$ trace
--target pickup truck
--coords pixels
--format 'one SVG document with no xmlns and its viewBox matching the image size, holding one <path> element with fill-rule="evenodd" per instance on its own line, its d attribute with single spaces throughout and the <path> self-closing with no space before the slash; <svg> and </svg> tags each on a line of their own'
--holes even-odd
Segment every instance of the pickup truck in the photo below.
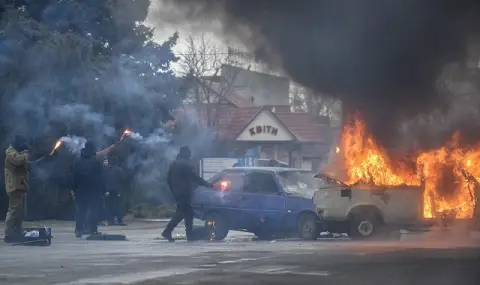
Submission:
<svg viewBox="0 0 480 285">
<path fill-rule="evenodd" d="M 385 230 L 403 229 L 407 228 L 428 226 L 428 221 L 423 219 L 423 189 L 420 187 L 398 186 L 400 187 L 384 187 L 368 185 L 358 185 L 350 186 L 323 174 L 316 174 L 316 190 L 313 198 L 317 215 L 323 221 L 327 231 L 333 233 L 346 233 L 352 238 L 364 239 L 388 232 Z"/>
</svg>

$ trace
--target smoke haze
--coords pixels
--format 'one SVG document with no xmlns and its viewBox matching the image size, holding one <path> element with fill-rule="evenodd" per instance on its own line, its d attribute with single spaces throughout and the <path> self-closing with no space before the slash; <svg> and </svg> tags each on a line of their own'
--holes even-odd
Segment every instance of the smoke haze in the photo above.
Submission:
<svg viewBox="0 0 480 285">
<path fill-rule="evenodd" d="M 93 140 L 99 150 L 117 142 L 126 127 L 137 133 L 132 137 L 135 151 L 126 151 L 126 165 L 134 174 L 133 180 L 137 181 L 137 189 L 153 200 L 170 203 L 169 189 L 158 183 L 164 176 L 170 162 L 176 157 L 176 149 L 182 144 L 190 143 L 195 150 L 195 137 L 179 131 L 180 139 L 172 141 L 161 122 L 171 120 L 170 111 L 181 104 L 184 81 L 173 73 L 170 64 L 177 60 L 172 51 L 179 34 L 169 34 L 165 43 L 143 42 L 141 32 L 152 33 L 147 29 L 129 18 L 141 19 L 143 10 L 148 11 L 148 1 L 110 1 L 106 4 L 102 1 L 28 1 L 22 2 L 25 7 L 17 9 L 1 5 L 2 13 L 0 40 L 0 74 L 2 78 L 1 127 L 4 134 L 3 146 L 8 145 L 16 134 L 24 135 L 30 142 L 47 138 L 63 140 L 63 149 L 74 155 L 78 155 L 86 140 Z M 55 140 L 48 142 L 44 153 L 37 148 L 38 155 L 49 154 Z M 111 43 L 107 40 L 117 40 L 116 44 L 106 51 Z M 61 157 L 55 157 L 55 163 L 60 163 Z M 130 23 L 139 30 L 132 31 Z M 56 171 L 67 172 L 66 167 Z"/>
<path fill-rule="evenodd" d="M 391 0 L 341 1 L 279 0 L 275 1 L 263 0 L 162 0 L 156 15 L 161 21 L 183 22 L 187 25 L 217 18 L 223 23 L 223 34 L 229 36 L 234 35 L 253 51 L 258 59 L 284 69 L 294 81 L 320 92 L 327 93 L 343 101 L 347 111 L 358 110 L 362 112 L 371 131 L 386 146 L 394 146 L 398 141 L 400 123 L 422 114 L 429 114 L 432 110 L 446 111 L 454 100 L 437 89 L 437 80 L 448 63 L 457 61 L 465 62 L 467 43 L 479 30 L 480 11 L 478 1 L 427 0 L 423 1 L 408 0 L 400 1 Z M 474 140 L 480 139 L 480 131 L 466 136 Z M 456 129 L 466 127 L 462 124 L 454 124 Z M 453 126 L 447 132 L 453 132 Z"/>
</svg>

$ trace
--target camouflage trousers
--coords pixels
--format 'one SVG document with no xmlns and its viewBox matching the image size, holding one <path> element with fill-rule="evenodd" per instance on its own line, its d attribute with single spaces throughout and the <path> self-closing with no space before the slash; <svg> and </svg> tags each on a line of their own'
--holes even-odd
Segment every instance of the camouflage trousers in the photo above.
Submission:
<svg viewBox="0 0 480 285">
<path fill-rule="evenodd" d="M 8 211 L 6 216 L 5 225 L 5 236 L 10 236 L 16 234 L 21 234 L 23 231 L 24 207 L 24 199 L 26 192 L 22 190 L 17 190 L 8 194 L 9 198 L 9 204 Z"/>
</svg>

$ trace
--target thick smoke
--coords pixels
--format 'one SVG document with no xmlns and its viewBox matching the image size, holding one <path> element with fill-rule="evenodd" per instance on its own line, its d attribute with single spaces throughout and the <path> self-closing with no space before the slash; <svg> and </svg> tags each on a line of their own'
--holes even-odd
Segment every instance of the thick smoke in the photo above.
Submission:
<svg viewBox="0 0 480 285">
<path fill-rule="evenodd" d="M 81 153 L 81 149 L 83 149 L 87 140 L 87 139 L 83 137 L 73 136 L 65 136 L 60 138 L 60 140 L 71 153 L 75 155 L 79 155 Z"/>
<path fill-rule="evenodd" d="M 183 19 L 185 23 L 208 19 L 219 19 L 223 24 L 223 33 L 229 36 L 235 35 L 254 52 L 258 59 L 283 68 L 294 81 L 318 91 L 331 94 L 344 102 L 347 111 L 357 110 L 362 112 L 371 131 L 385 146 L 393 146 L 398 142 L 397 131 L 405 119 L 438 110 L 442 111 L 449 108 L 452 98 L 443 95 L 436 87 L 438 78 L 446 64 L 455 61 L 464 62 L 467 43 L 479 29 L 480 11 L 478 1 L 422 0 L 366 0 L 362 1 L 298 0 L 197 0 L 163 0 L 156 16 L 164 22 L 170 20 L 178 23 Z M 473 139 L 479 139 L 479 131 L 469 135 Z"/>
<path fill-rule="evenodd" d="M 175 158 L 178 147 L 182 144 L 195 142 L 195 137 L 179 131 L 183 138 L 173 141 L 167 129 L 162 123 L 171 119 L 170 110 L 181 104 L 182 80 L 176 77 L 168 63 L 177 61 L 171 49 L 178 34 L 162 45 L 148 43 L 137 45 L 130 43 L 131 39 L 121 42 L 104 57 L 96 55 L 91 35 L 104 32 L 105 27 L 97 26 L 100 11 L 91 6 L 101 3 L 97 0 L 82 4 L 82 1 L 52 1 L 39 16 L 46 27 L 36 23 L 30 25 L 14 20 L 22 12 L 9 11 L 8 25 L 4 23 L 0 39 L 0 74 L 5 78 L 13 78 L 12 82 L 5 81 L 2 91 L 2 121 L 1 126 L 6 134 L 4 144 L 11 143 L 14 134 L 25 135 L 30 142 L 47 138 L 54 140 L 46 143 L 46 148 L 42 154 L 37 146 L 38 156 L 49 153 L 56 139 L 60 138 L 63 144 L 59 153 L 68 153 L 72 156 L 79 154 L 87 139 L 93 140 L 99 150 L 118 142 L 124 128 L 129 128 L 136 132 L 131 138 L 133 149 L 122 152 L 129 144 L 121 142 L 115 150 L 127 160 L 124 164 L 133 175 L 132 179 L 137 183 L 135 189 L 157 201 L 170 201 L 168 188 L 163 184 L 168 165 Z M 64 31 L 76 25 L 87 34 L 52 32 L 48 27 Z M 67 166 L 41 176 L 47 179 L 68 172 Z M 118 38 L 133 31 L 123 31 L 121 27 L 113 31 Z M 30 33 L 35 33 L 46 41 L 33 41 Z M 52 160 L 59 165 L 60 155 Z M 91 63 L 92 57 L 100 62 Z M 130 50 L 123 46 L 136 46 Z M 31 15 L 22 15 L 28 20 Z"/>
</svg>

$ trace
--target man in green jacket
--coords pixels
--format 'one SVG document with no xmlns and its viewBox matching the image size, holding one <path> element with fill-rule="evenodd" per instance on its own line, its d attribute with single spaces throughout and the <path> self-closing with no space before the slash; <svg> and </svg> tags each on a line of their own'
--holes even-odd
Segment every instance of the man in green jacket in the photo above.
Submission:
<svg viewBox="0 0 480 285">
<path fill-rule="evenodd" d="M 29 169 L 28 152 L 26 139 L 20 136 L 16 136 L 13 144 L 8 147 L 5 153 L 5 167 L 4 171 L 5 179 L 5 187 L 9 200 L 9 205 L 5 223 L 5 242 L 14 242 L 23 237 L 23 227 L 22 227 L 24 216 L 24 198 L 28 190 Z"/>
</svg>

